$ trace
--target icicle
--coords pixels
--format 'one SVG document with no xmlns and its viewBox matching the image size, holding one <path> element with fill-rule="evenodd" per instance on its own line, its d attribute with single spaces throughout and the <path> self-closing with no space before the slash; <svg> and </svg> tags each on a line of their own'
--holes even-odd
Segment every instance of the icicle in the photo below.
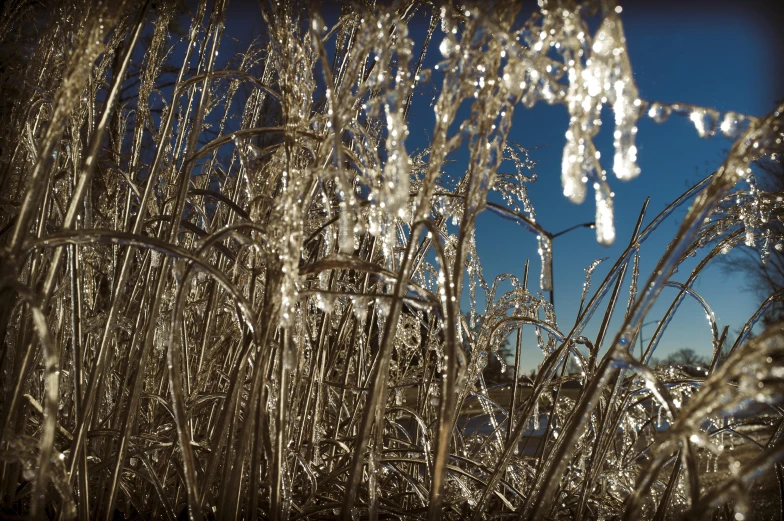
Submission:
<svg viewBox="0 0 784 521">
<path fill-rule="evenodd" d="M 618 178 L 622 180 L 629 180 L 639 175 L 641 169 L 636 165 L 637 157 L 637 148 L 634 144 L 634 136 L 637 131 L 637 127 L 633 126 L 625 131 L 615 130 L 615 149 L 613 171 Z"/>
<path fill-rule="evenodd" d="M 551 270 L 552 266 L 552 244 L 550 238 L 539 234 L 537 238 L 539 247 L 538 251 L 541 261 L 541 265 L 540 286 L 543 291 L 550 291 L 553 289 L 552 282 L 552 274 Z"/>
<path fill-rule="evenodd" d="M 620 18 L 614 13 L 604 19 L 593 41 L 590 58 L 586 60 L 584 70 L 575 58 L 570 60 L 568 72 L 569 86 L 566 97 L 571 119 L 562 159 L 562 184 L 565 196 L 574 202 L 581 203 L 585 196 L 585 184 L 591 172 L 600 177 L 603 185 L 605 175 L 598 163 L 599 155 L 593 144 L 593 136 L 597 131 L 601 121 L 600 117 L 601 105 L 611 103 L 615 116 L 613 172 L 620 180 L 629 180 L 639 175 L 641 169 L 637 165 L 636 124 L 644 107 L 633 78 Z M 615 237 L 611 196 L 606 185 L 600 194 L 597 190 L 597 238 L 601 244 L 612 244 Z"/>
<path fill-rule="evenodd" d="M 596 197 L 596 214 L 595 225 L 597 233 L 597 241 L 603 245 L 611 245 L 614 241 L 615 235 L 612 193 L 610 193 L 608 187 L 602 183 L 596 182 L 594 186 Z"/>
<path fill-rule="evenodd" d="M 638 97 L 638 92 L 631 73 L 631 68 L 626 57 L 625 40 L 620 29 L 620 23 L 618 23 L 620 39 L 624 46 L 616 48 L 620 50 L 618 58 L 620 62 L 619 68 L 622 76 L 615 81 L 615 100 L 613 104 L 613 109 L 615 116 L 614 145 L 615 149 L 613 171 L 620 180 L 629 180 L 639 175 L 640 170 L 637 164 L 637 148 L 635 144 L 637 129 L 636 124 L 639 116 L 641 101 Z"/>
<path fill-rule="evenodd" d="M 636 177 L 640 171 L 637 165 L 637 150 L 635 144 L 635 138 L 637 131 L 636 123 L 639 118 L 642 103 L 638 96 L 638 91 L 634 81 L 626 47 L 626 41 L 619 16 L 610 16 L 604 20 L 594 41 L 593 50 L 597 59 L 604 62 L 604 89 L 609 101 L 611 101 L 615 117 L 614 145 L 615 149 L 613 171 L 619 179 L 626 180 Z M 608 92 L 607 85 L 612 87 Z"/>
<path fill-rule="evenodd" d="M 584 149 L 584 145 L 579 145 L 572 129 L 569 129 L 566 134 L 567 141 L 563 151 L 562 166 L 562 183 L 564 196 L 574 203 L 579 204 L 584 201 L 586 192 L 585 182 L 586 180 L 582 156 L 580 149 Z"/>
</svg>

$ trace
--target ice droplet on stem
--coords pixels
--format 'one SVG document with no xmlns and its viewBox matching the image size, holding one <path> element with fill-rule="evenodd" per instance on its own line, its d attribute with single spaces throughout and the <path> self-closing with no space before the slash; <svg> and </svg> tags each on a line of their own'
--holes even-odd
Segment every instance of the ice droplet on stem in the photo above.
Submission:
<svg viewBox="0 0 784 521">
<path fill-rule="evenodd" d="M 658 102 L 654 102 L 650 104 L 647 114 L 654 122 L 658 123 L 662 123 L 666 121 L 669 116 L 670 112 L 670 108 Z"/>
</svg>

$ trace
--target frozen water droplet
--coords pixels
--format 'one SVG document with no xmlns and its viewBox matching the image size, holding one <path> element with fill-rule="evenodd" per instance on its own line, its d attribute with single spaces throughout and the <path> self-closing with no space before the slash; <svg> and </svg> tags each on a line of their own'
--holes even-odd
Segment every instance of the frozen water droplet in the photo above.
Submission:
<svg viewBox="0 0 784 521">
<path fill-rule="evenodd" d="M 714 135 L 717 116 L 716 112 L 712 110 L 700 108 L 695 108 L 688 117 L 693 123 L 698 134 L 702 138 L 707 138 Z"/>
<path fill-rule="evenodd" d="M 460 45 L 453 39 L 449 36 L 445 36 L 442 41 L 439 47 L 440 52 L 445 58 L 449 58 L 456 52 L 460 49 Z"/>
<path fill-rule="evenodd" d="M 657 123 L 662 123 L 668 119 L 670 112 L 670 108 L 658 102 L 653 102 L 650 106 L 646 114 Z"/>
<path fill-rule="evenodd" d="M 726 112 L 720 126 L 720 129 L 723 135 L 731 139 L 735 139 L 738 137 L 743 121 L 743 116 L 733 112 Z"/>
</svg>

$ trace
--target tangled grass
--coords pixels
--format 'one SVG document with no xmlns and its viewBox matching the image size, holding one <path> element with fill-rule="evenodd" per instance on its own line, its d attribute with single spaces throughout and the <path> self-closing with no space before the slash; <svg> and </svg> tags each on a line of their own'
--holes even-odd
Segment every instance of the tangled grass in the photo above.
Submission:
<svg viewBox="0 0 784 521">
<path fill-rule="evenodd" d="M 259 2 L 264 21 L 256 41 L 218 67 L 227 10 L 226 0 L 200 1 L 191 13 L 173 1 L 104 3 L 73 0 L 40 3 L 21 0 L 6 2 L 0 21 L 0 38 L 9 49 L 2 66 L 0 317 L 1 410 L 0 501 L 3 517 L 128 518 L 411 519 L 589 519 L 744 518 L 752 483 L 782 478 L 784 367 L 781 327 L 774 325 L 750 340 L 750 329 L 783 294 L 771 294 L 731 346 L 693 283 L 707 265 L 739 244 L 759 245 L 764 258 L 779 241 L 782 197 L 756 188 L 752 166 L 776 153 L 782 138 L 781 107 L 763 119 L 679 104 L 665 105 L 638 98 L 614 1 L 547 3 L 523 22 L 514 2 L 468 8 L 404 0 L 389 6 L 346 3 L 328 26 L 316 8 L 293 1 Z M 593 144 L 603 104 L 615 111 L 613 174 L 624 180 L 636 176 L 636 122 L 646 115 L 660 122 L 670 113 L 688 115 L 702 136 L 721 132 L 735 141 L 724 164 L 647 223 L 644 208 L 628 247 L 584 302 L 574 325 L 558 328 L 555 311 L 525 274 L 485 282 L 475 244 L 475 218 L 487 210 L 515 220 L 538 241 L 542 259 L 541 291 L 550 290 L 550 233 L 537 224 L 525 185 L 534 179 L 526 151 L 508 140 L 513 113 L 539 102 L 566 105 L 571 116 L 563 162 L 564 194 L 579 203 L 592 185 L 596 195 L 598 241 L 615 240 L 611 191 Z M 679 304 L 689 297 L 703 305 L 712 328 L 712 359 L 708 367 L 650 367 L 649 360 Z M 692 205 L 649 279 L 639 281 L 638 254 L 652 230 L 687 200 Z M 421 83 L 435 86 L 434 125 L 426 150 L 414 155 L 405 147 L 414 94 Z M 482 373 L 510 335 L 518 352 L 508 394 L 490 394 Z M 641 357 L 630 349 L 665 285 L 679 290 Z M 523 381 L 518 367 L 523 327 L 534 330 L 545 357 L 533 382 Z M 468 153 L 461 177 L 444 176 L 445 164 L 461 146 Z M 675 269 L 695 253 L 702 259 L 681 284 L 670 279 Z M 431 41 L 444 58 L 436 72 L 422 66 Z M 408 31 L 413 16 L 430 19 L 428 30 Z M 459 306 L 468 292 L 472 311 L 464 318 Z M 582 334 L 592 321 L 601 325 L 593 339 Z M 489 191 L 500 192 L 505 204 L 488 202 Z M 624 318 L 615 333 L 608 327 L 614 314 Z M 570 359 L 581 368 L 576 375 L 565 370 Z M 597 32 L 588 30 L 588 19 L 601 20 Z M 497 294 L 504 279 L 513 289 Z"/>
</svg>

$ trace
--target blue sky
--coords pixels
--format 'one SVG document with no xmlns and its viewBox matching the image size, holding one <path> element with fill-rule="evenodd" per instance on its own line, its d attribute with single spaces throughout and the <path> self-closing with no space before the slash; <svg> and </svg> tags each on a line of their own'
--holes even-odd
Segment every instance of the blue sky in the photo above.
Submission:
<svg viewBox="0 0 784 521">
<path fill-rule="evenodd" d="M 784 93 L 775 69 L 781 57 L 775 17 L 766 17 L 759 2 L 700 3 L 686 9 L 677 3 L 624 2 L 622 15 L 631 62 L 641 99 L 678 103 L 682 102 L 763 117 Z M 555 308 L 560 329 L 568 331 L 576 318 L 585 273 L 584 269 L 595 259 L 609 257 L 594 273 L 594 288 L 626 246 L 645 196 L 651 196 L 647 222 L 688 187 L 720 165 L 731 142 L 719 136 L 707 140 L 699 138 L 690 120 L 674 115 L 661 125 L 645 117 L 640 121 L 637 143 L 641 175 L 626 183 L 611 177 L 610 184 L 615 193 L 616 241 L 610 248 L 598 245 L 593 230 L 581 228 L 556 239 L 554 246 Z M 560 165 L 568 119 L 566 107 L 539 104 L 532 108 L 516 107 L 514 126 L 509 139 L 531 149 L 531 156 L 537 163 L 538 181 L 529 185 L 529 196 L 535 208 L 538 222 L 552 232 L 594 219 L 594 204 L 591 190 L 582 206 L 572 204 L 561 194 Z M 487 281 L 501 273 L 512 273 L 521 278 L 526 259 L 531 259 L 531 288 L 538 288 L 539 262 L 535 238 L 516 225 L 486 212 L 477 220 L 477 241 Z M 743 274 L 727 277 L 717 268 L 710 268 L 694 286 L 705 297 L 715 312 L 719 327 L 727 326 L 737 331 L 758 306 L 757 296 L 744 290 Z M 657 356 L 685 347 L 691 347 L 706 355 L 710 351 L 710 332 L 703 312 L 694 302 L 686 301 L 665 334 Z M 422 89 L 429 94 L 415 97 L 409 121 L 411 132 L 407 145 L 409 152 L 423 148 L 433 127 L 431 101 L 433 84 Z M 677 230 L 681 211 L 662 225 L 642 248 L 640 278 L 643 282 Z M 263 24 L 254 2 L 237 2 L 228 9 L 227 32 L 244 40 Z M 605 163 L 612 157 L 612 114 L 607 110 L 597 143 Z M 541 355 L 529 341 L 523 352 L 523 367 L 529 369 L 541 362 Z M 647 320 L 657 320 L 677 291 L 666 289 Z M 422 15 L 409 26 L 412 37 L 420 43 L 428 22 Z M 437 34 L 425 65 L 431 68 L 439 59 Z M 642 332 L 647 339 L 654 331 L 651 326 Z M 685 281 L 686 269 L 673 280 Z M 437 73 L 431 81 L 438 85 Z"/>
</svg>

